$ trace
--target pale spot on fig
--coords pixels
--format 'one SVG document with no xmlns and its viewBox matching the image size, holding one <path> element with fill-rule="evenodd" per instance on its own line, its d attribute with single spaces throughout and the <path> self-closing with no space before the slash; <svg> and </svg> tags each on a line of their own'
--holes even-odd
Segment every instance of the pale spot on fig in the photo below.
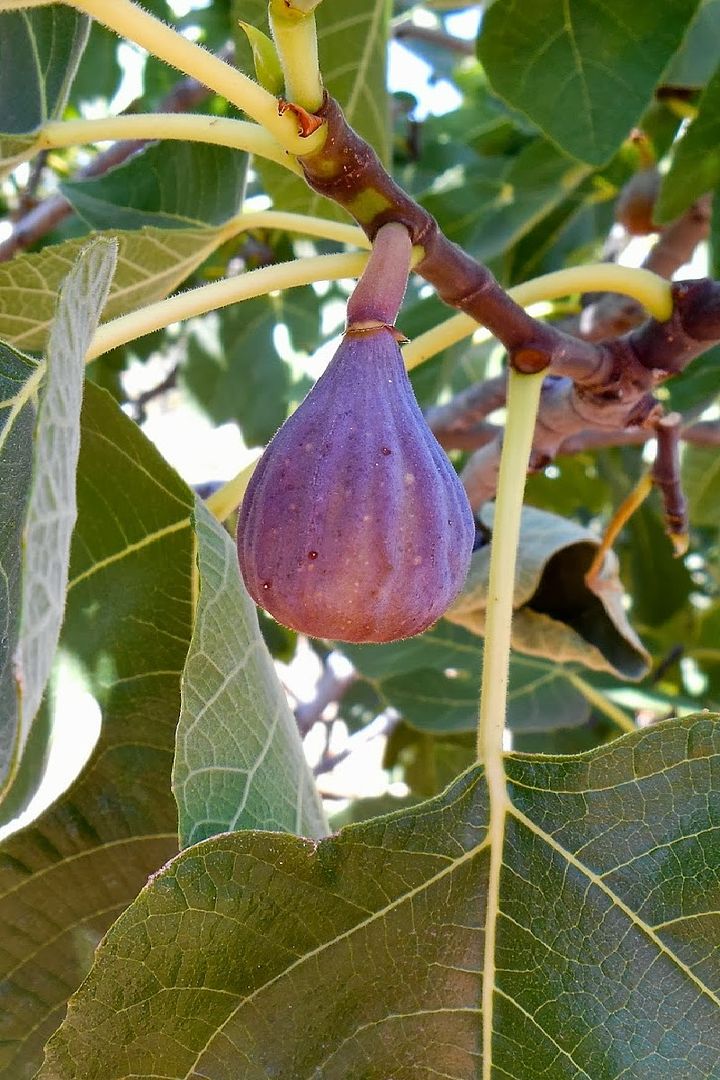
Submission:
<svg viewBox="0 0 720 1080">
<path fill-rule="evenodd" d="M 405 474 L 404 479 L 405 484 L 409 486 L 415 483 L 415 475 L 409 472 Z"/>
</svg>

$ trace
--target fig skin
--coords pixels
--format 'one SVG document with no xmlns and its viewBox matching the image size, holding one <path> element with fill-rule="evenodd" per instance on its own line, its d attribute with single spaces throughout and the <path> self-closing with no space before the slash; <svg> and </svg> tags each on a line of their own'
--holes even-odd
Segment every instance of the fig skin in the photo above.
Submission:
<svg viewBox="0 0 720 1080">
<path fill-rule="evenodd" d="M 237 536 L 240 565 L 247 588 L 255 601 L 283 624 L 312 636 L 350 642 L 386 642 L 422 633 L 446 611 L 465 582 L 475 537 L 474 518 L 461 482 L 426 423 L 414 397 L 393 329 L 385 327 L 346 336 L 324 374 L 269 444 L 252 477 L 242 504 Z"/>
</svg>

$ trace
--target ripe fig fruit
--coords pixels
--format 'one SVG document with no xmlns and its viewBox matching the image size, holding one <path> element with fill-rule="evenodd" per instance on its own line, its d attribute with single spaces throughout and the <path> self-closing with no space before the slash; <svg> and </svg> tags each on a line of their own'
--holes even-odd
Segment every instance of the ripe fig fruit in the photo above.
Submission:
<svg viewBox="0 0 720 1080">
<path fill-rule="evenodd" d="M 393 330 L 385 326 L 346 336 L 324 374 L 266 448 L 246 492 L 238 524 L 238 554 L 243 577 L 253 599 L 285 625 L 313 636 L 352 642 L 385 642 L 421 633 L 444 613 L 461 589 L 467 573 L 475 537 L 474 518 L 458 476 L 426 424 L 413 393 Z"/>
<path fill-rule="evenodd" d="M 628 234 L 635 236 L 646 235 L 657 231 L 658 227 L 653 222 L 653 213 L 660 187 L 660 174 L 655 166 L 643 169 L 633 175 L 620 192 L 615 209 L 615 220 L 624 226 Z"/>
</svg>

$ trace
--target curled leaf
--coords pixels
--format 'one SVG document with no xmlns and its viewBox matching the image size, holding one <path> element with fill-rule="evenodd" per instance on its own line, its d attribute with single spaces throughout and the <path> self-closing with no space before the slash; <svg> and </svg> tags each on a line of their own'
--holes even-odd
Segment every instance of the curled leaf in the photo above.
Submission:
<svg viewBox="0 0 720 1080">
<path fill-rule="evenodd" d="M 627 618 L 623 602 L 624 592 L 619 578 L 617 557 L 612 551 L 606 555 L 601 572 L 588 584 L 586 576 L 600 542 L 593 533 L 574 522 L 532 507 L 523 509 L 514 596 L 513 647 L 527 654 L 549 657 L 559 662 L 579 662 L 592 669 L 607 671 L 627 679 L 641 679 L 648 669 L 649 656 Z M 490 544 L 473 553 L 470 571 L 463 590 L 446 615 L 448 619 L 478 634 L 484 634 L 488 585 Z M 481 514 L 484 524 L 492 528 L 493 506 L 486 506 Z"/>
</svg>

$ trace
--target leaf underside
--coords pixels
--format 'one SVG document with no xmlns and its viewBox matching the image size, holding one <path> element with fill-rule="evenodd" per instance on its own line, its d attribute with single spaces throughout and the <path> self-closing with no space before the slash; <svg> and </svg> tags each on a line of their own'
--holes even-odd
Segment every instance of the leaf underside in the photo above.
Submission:
<svg viewBox="0 0 720 1080">
<path fill-rule="evenodd" d="M 62 1019 L 67 999 L 89 971 L 95 945 L 153 872 L 177 850 L 176 809 L 170 788 L 174 735 L 180 703 L 180 678 L 190 639 L 192 619 L 192 494 L 107 394 L 88 383 L 85 388 L 78 480 L 78 518 L 73 538 L 68 598 L 59 650 L 80 671 L 103 716 L 99 742 L 79 778 L 57 802 L 29 826 L 0 843 L 0 1079 L 21 1080 L 34 1076 L 42 1058 L 43 1044 Z M 82 716 L 66 709 L 60 737 L 72 742 Z"/>
<path fill-rule="evenodd" d="M 183 674 L 182 707 L 177 729 L 173 787 L 178 804 L 181 841 L 184 847 L 221 832 L 251 828 L 284 831 L 318 838 L 328 831 L 314 783 L 305 760 L 296 724 L 259 629 L 256 610 L 240 577 L 235 545 L 223 527 L 216 522 L 198 500 L 195 513 L 200 590 L 195 629 Z"/>
<path fill-rule="evenodd" d="M 12 652 L 4 658 L 5 673 L 12 665 L 12 677 L 0 701 L 0 729 L 3 733 L 0 754 L 0 793 L 14 777 L 46 687 L 63 618 L 72 532 L 76 516 L 76 473 L 79 445 L 80 412 L 84 380 L 84 357 L 104 305 L 115 265 L 116 247 L 113 241 L 97 240 L 86 246 L 63 284 L 51 331 L 44 368 L 34 368 L 33 377 L 21 383 L 6 404 L 6 425 L 0 439 L 23 439 L 33 441 L 31 466 L 20 470 L 25 489 L 18 493 L 23 513 L 12 530 L 16 539 L 10 544 L 12 603 L 1 609 L 12 629 L 6 640 L 12 639 Z M 22 421 L 38 396 L 37 422 L 32 433 Z M 14 488 L 14 453 L 11 446 L 11 458 L 0 466 Z M 10 373 L 16 372 L 23 359 L 10 352 Z M 21 429 L 13 433 L 13 414 Z"/>
</svg>

